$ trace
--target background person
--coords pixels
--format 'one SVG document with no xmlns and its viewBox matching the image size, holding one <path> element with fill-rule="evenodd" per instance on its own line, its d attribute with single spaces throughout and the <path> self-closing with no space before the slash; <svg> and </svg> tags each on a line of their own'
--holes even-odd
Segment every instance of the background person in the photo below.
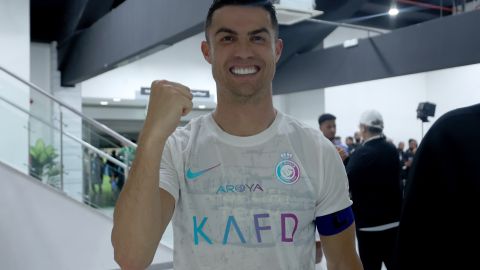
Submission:
<svg viewBox="0 0 480 270">
<path fill-rule="evenodd" d="M 419 269 L 476 269 L 478 265 L 478 250 L 477 246 L 480 241 L 480 232 L 478 226 L 477 217 L 480 194 L 480 172 L 479 168 L 480 160 L 480 145 L 475 143 L 480 137 L 480 104 L 458 109 L 448 112 L 437 120 L 429 130 L 423 139 L 414 158 L 410 176 L 407 181 L 405 196 L 399 229 L 398 245 L 399 264 L 402 270 Z"/>
<path fill-rule="evenodd" d="M 326 138 L 332 142 L 335 146 L 344 164 L 348 163 L 348 159 L 349 155 L 348 151 L 348 147 L 342 144 L 340 140 L 335 140 L 336 134 L 336 118 L 334 115 L 327 113 L 320 115 L 318 119 L 319 127 L 320 130 Z"/>
<path fill-rule="evenodd" d="M 388 269 L 395 269 L 396 265 L 394 259 L 396 240 L 402 201 L 402 192 L 400 178 L 400 164 L 396 147 L 388 141 L 383 133 L 384 125 L 383 119 L 380 113 L 374 110 L 367 110 L 360 116 L 360 133 L 363 139 L 363 145 L 352 155 L 346 168 L 348 176 L 350 190 L 357 227 L 357 236 L 359 253 L 365 270 L 380 270 L 383 262 Z"/>
</svg>

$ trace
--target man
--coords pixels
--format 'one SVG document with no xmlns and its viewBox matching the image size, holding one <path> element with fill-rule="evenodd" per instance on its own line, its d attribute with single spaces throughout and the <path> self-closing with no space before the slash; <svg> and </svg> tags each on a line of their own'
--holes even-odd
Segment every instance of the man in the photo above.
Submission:
<svg viewBox="0 0 480 270">
<path fill-rule="evenodd" d="M 356 147 L 355 142 L 354 144 L 354 140 L 352 136 L 347 136 L 345 140 L 345 144 L 347 147 L 347 149 L 349 153 L 353 153 Z"/>
<path fill-rule="evenodd" d="M 405 151 L 404 150 L 405 145 L 403 141 L 401 141 L 398 143 L 397 150 L 399 159 L 402 164 L 404 160 Z"/>
<path fill-rule="evenodd" d="M 477 219 L 480 194 L 480 172 L 479 168 L 480 160 L 480 145 L 475 143 L 480 137 L 480 104 L 450 111 L 438 119 L 429 130 L 423 139 L 414 158 L 410 176 L 407 181 L 405 196 L 399 229 L 398 247 L 400 269 L 476 269 L 478 265 L 478 244 L 480 240 L 480 236 Z"/>
<path fill-rule="evenodd" d="M 354 137 L 355 143 L 356 146 L 360 146 L 361 144 L 361 137 L 359 132 L 358 131 L 354 133 Z"/>
<path fill-rule="evenodd" d="M 408 140 L 408 145 L 409 145 L 408 149 L 404 152 L 403 156 L 402 169 L 402 177 L 403 179 L 407 179 L 409 177 L 410 169 L 412 165 L 413 159 L 417 150 L 418 144 L 416 140 L 412 138 Z"/>
<path fill-rule="evenodd" d="M 388 269 L 395 269 L 396 265 L 394 261 L 395 246 L 402 201 L 402 193 L 400 181 L 400 163 L 395 145 L 387 141 L 383 133 L 384 124 L 381 114 L 373 109 L 362 113 L 360 120 L 360 133 L 364 141 L 362 146 L 352 155 L 346 168 L 348 176 L 350 189 L 357 228 L 357 237 L 360 256 L 365 270 L 380 270 L 383 262 Z"/>
<path fill-rule="evenodd" d="M 333 146 L 317 131 L 309 128 L 275 110 L 272 104 L 272 81 L 283 46 L 278 34 L 275 12 L 270 1 L 220 0 L 214 2 L 210 8 L 205 25 L 206 39 L 201 46 L 204 57 L 212 66 L 212 73 L 217 85 L 218 105 L 213 113 L 193 120 L 183 128 L 176 129 L 182 115 L 186 115 L 192 108 L 192 97 L 187 86 L 167 81 L 157 81 L 153 83 L 147 116 L 129 178 L 115 208 L 112 242 L 115 250 L 115 259 L 123 269 L 144 269 L 150 264 L 158 244 L 167 225 L 173 217 L 174 243 L 174 266 L 176 270 L 193 269 L 315 269 L 315 224 L 319 230 L 329 269 L 363 269 L 355 250 L 355 229 L 348 195 L 346 174 Z"/>
<path fill-rule="evenodd" d="M 406 174 L 405 155 L 404 146 L 405 148 L 405 143 L 402 141 L 398 143 L 397 149 L 399 161 L 400 161 L 401 171 L 400 175 L 402 184 L 402 190 L 404 190 L 407 175 Z"/>
<path fill-rule="evenodd" d="M 342 160 L 347 165 L 349 154 L 346 146 L 341 143 L 341 141 L 335 140 L 336 130 L 336 118 L 334 115 L 327 113 L 320 115 L 318 119 L 319 127 L 320 130 L 326 138 L 330 140 L 335 146 Z"/>
</svg>

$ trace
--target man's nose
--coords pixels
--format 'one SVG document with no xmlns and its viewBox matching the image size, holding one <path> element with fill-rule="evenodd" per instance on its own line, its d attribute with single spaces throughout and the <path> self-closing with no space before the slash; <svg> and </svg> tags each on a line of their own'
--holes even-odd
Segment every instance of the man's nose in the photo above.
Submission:
<svg viewBox="0 0 480 270">
<path fill-rule="evenodd" d="M 235 52 L 235 56 L 243 59 L 247 59 L 253 57 L 253 51 L 250 42 L 246 41 L 239 41 L 237 44 Z"/>
</svg>

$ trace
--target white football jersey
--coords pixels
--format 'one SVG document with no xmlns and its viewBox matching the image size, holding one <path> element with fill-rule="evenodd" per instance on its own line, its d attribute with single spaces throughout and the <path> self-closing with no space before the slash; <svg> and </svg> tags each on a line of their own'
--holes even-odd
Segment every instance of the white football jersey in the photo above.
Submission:
<svg viewBox="0 0 480 270">
<path fill-rule="evenodd" d="M 306 126 L 290 117 L 278 112 L 275 120 L 268 129 L 254 136 L 240 137 L 228 134 L 219 127 L 210 114 L 194 119 L 186 126 L 176 130 L 168 140 L 163 153 L 160 174 L 160 186 L 172 195 L 176 201 L 175 209 L 172 221 L 174 233 L 174 266 L 176 270 L 211 269 L 284 269 L 313 270 L 315 257 L 315 218 L 347 208 L 351 205 L 348 192 L 348 182 L 343 164 L 334 146 L 317 130 Z"/>
</svg>

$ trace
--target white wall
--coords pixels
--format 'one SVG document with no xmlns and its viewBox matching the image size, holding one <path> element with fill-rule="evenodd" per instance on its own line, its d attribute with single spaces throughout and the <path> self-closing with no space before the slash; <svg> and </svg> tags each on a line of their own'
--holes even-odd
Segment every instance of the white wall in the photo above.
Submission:
<svg viewBox="0 0 480 270">
<path fill-rule="evenodd" d="M 30 4 L 29 0 L 2 0 L 0 3 L 0 65 L 27 80 L 29 79 L 30 47 L 30 11 L 29 13 Z M 2 123 L 2 129 L 9 132 L 3 132 L 0 142 L 0 161 L 5 161 L 22 171 L 27 171 L 28 155 L 28 119 L 26 115 L 0 101 L 0 123 Z M 0 71 L 0 95 L 27 110 L 29 106 L 29 89 L 20 84 Z"/>
<path fill-rule="evenodd" d="M 64 269 L 72 270 L 81 269 L 97 270 L 118 269 L 118 265 L 113 261 L 113 250 L 110 239 L 112 224 L 112 220 L 83 204 L 79 203 L 27 176 L 4 165 L 0 161 L 0 205 L 11 207 L 0 207 L 0 240 L 0 255 L 1 269 L 32 269 L 41 270 Z M 153 263 L 171 262 L 173 258 L 172 250 L 160 245 Z"/>
<path fill-rule="evenodd" d="M 51 62 L 51 48 L 50 44 L 44 43 L 31 43 L 30 50 L 30 81 L 37 86 L 51 94 L 52 63 Z M 30 111 L 32 114 L 50 124 L 53 124 L 52 118 L 53 102 L 33 89 L 31 89 L 30 94 L 31 101 Z M 52 129 L 45 124 L 35 119 L 31 119 L 30 124 L 30 144 L 34 144 L 38 138 L 42 139 L 48 144 L 53 144 L 53 136 Z"/>
<path fill-rule="evenodd" d="M 52 71 L 51 51 L 52 49 L 50 43 L 40 43 L 32 42 L 30 45 L 30 79 L 32 83 L 49 92 L 51 92 L 51 85 Z"/>
<path fill-rule="evenodd" d="M 423 124 L 425 134 L 437 118 L 449 111 L 458 108 L 480 103 L 480 64 L 471 65 L 429 72 L 359 83 L 329 88 L 325 89 L 326 111 L 337 116 L 337 134 L 343 137 L 350 135 L 358 128 L 359 115 L 366 109 L 377 109 L 384 117 L 386 135 L 392 138 L 395 142 L 406 141 L 410 138 L 414 138 L 420 141 L 422 136 L 422 122 L 416 118 L 416 111 L 418 103 L 428 101 L 436 104 L 435 117 L 428 118 L 430 122 Z"/>
<path fill-rule="evenodd" d="M 427 73 L 427 100 L 436 104 L 436 115 L 432 118 L 432 122 L 442 115 L 450 110 L 475 104 L 480 103 L 480 64 L 466 66 L 436 71 Z"/>
<path fill-rule="evenodd" d="M 416 110 L 418 103 L 426 100 L 426 75 L 422 73 L 413 75 L 397 77 L 328 88 L 325 89 L 326 112 L 334 114 L 337 118 L 337 135 L 341 136 L 342 140 L 347 136 L 353 136 L 354 131 L 358 131 L 359 119 L 362 112 L 369 109 L 376 109 L 381 113 L 384 119 L 385 127 L 384 133 L 396 142 L 408 140 L 410 138 L 416 138 L 418 141 L 421 137 L 421 122 L 416 119 Z"/>
<path fill-rule="evenodd" d="M 318 128 L 318 116 L 325 111 L 325 104 L 324 89 L 318 89 L 316 90 L 312 90 L 280 95 L 275 95 L 273 101 L 276 108 L 284 113 L 292 116 L 301 121 L 314 128 Z"/>
<path fill-rule="evenodd" d="M 139 91 L 141 87 L 149 87 L 152 81 L 164 79 L 178 82 L 184 84 L 192 89 L 205 90 L 209 90 L 211 95 L 216 96 L 216 86 L 211 74 L 210 65 L 203 58 L 200 48 L 201 41 L 204 40 L 204 33 L 201 33 L 175 44 L 170 47 L 149 56 L 82 82 L 82 97 L 88 97 L 113 98 L 117 97 L 125 99 L 135 99 L 135 91 Z"/>
</svg>

